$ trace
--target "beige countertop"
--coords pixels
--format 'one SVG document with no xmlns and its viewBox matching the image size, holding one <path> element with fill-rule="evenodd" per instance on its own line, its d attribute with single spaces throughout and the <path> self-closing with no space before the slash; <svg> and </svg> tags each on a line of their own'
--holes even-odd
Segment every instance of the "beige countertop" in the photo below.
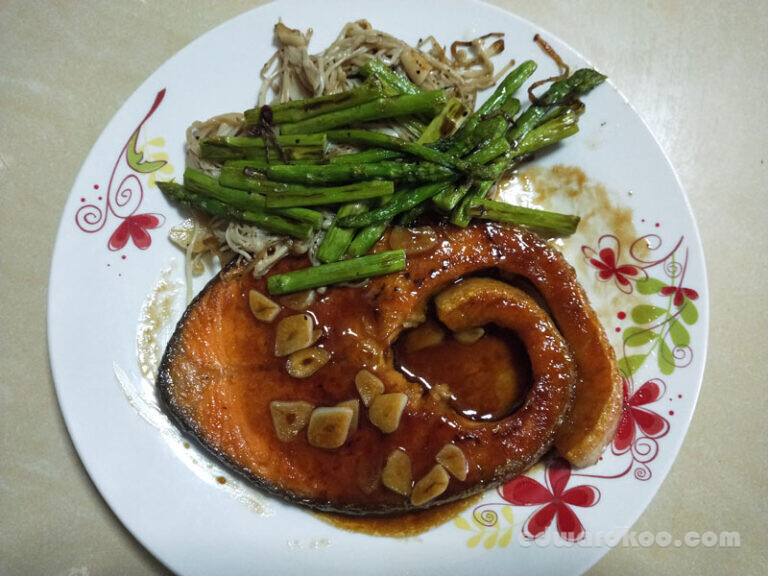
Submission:
<svg viewBox="0 0 768 576">
<path fill-rule="evenodd" d="M 541 25 L 573 46 L 607 73 L 646 121 L 675 166 L 686 189 L 703 238 L 712 304 L 709 356 L 700 400 L 681 453 L 659 492 L 633 529 L 682 535 L 690 531 L 739 531 L 742 540 L 739 548 L 614 548 L 589 574 L 755 574 L 768 572 L 768 495 L 766 466 L 768 393 L 768 322 L 765 311 L 768 204 L 768 112 L 764 91 L 768 83 L 768 5 L 764 2 L 584 0 L 574 2 L 501 0 L 496 3 Z M 0 468 L 0 574 L 97 575 L 168 573 L 121 525 L 94 488 L 73 449 L 58 408 L 47 358 L 45 312 L 50 256 L 61 211 L 76 174 L 99 133 L 127 97 L 165 60 L 205 31 L 259 3 L 241 1 L 133 2 L 38 2 L 7 0 L 0 3 Z"/>
</svg>

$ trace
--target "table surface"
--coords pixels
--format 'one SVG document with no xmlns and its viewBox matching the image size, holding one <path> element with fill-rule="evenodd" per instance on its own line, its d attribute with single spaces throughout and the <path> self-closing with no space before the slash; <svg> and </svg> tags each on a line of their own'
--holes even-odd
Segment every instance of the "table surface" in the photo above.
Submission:
<svg viewBox="0 0 768 576">
<path fill-rule="evenodd" d="M 768 203 L 768 110 L 762 90 L 768 85 L 768 2 L 582 0 L 572 2 L 499 0 L 498 4 L 546 28 L 576 48 L 608 74 L 649 125 L 680 175 L 701 231 L 709 274 L 711 301 L 710 349 L 701 397 L 683 448 L 665 483 L 632 530 L 670 533 L 739 531 L 742 544 L 737 548 L 614 548 L 589 574 L 644 573 L 754 574 L 767 572 L 768 489 L 766 485 L 767 326 L 765 310 Z M 123 527 L 95 490 L 76 455 L 59 412 L 47 358 L 45 312 L 49 264 L 60 213 L 77 172 L 102 128 L 136 87 L 165 60 L 210 28 L 253 7 L 259 2 L 189 0 L 183 4 L 154 2 L 40 2 L 3 0 L 0 9 L 0 355 L 0 574 L 93 575 L 169 574 Z"/>
</svg>

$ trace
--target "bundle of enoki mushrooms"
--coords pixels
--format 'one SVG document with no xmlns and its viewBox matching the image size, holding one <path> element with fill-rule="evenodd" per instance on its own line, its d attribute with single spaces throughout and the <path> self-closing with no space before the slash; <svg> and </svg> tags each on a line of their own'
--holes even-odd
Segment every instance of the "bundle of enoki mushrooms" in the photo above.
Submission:
<svg viewBox="0 0 768 576">
<path fill-rule="evenodd" d="M 477 93 L 494 85 L 515 63 L 510 60 L 497 71 L 492 60 L 504 50 L 503 33 L 490 33 L 469 41 L 456 41 L 447 49 L 439 44 L 433 36 L 420 40 L 415 47 L 389 34 L 375 29 L 364 19 L 345 25 L 337 39 L 324 50 L 315 54 L 308 53 L 312 30 L 303 33 L 278 22 L 274 28 L 277 50 L 262 68 L 258 105 L 276 103 L 341 92 L 362 84 L 361 70 L 369 60 L 376 59 L 424 90 L 444 89 L 447 96 L 457 98 L 466 110 L 473 111 Z M 191 285 L 191 274 L 202 273 L 202 256 L 214 251 L 223 261 L 237 255 L 253 261 L 254 274 L 263 274 L 284 255 L 305 253 L 318 244 L 332 218 L 328 213 L 326 226 L 310 239 L 301 242 L 286 236 L 271 234 L 255 226 L 226 219 L 188 220 L 173 229 L 170 237 L 187 252 L 187 286 Z M 193 123 L 187 130 L 187 166 L 213 176 L 219 176 L 221 162 L 201 158 L 200 141 L 209 138 L 246 135 L 246 124 L 242 113 L 229 113 Z M 395 123 L 388 126 L 403 138 L 414 140 L 416 136 L 405 127 Z"/>
</svg>

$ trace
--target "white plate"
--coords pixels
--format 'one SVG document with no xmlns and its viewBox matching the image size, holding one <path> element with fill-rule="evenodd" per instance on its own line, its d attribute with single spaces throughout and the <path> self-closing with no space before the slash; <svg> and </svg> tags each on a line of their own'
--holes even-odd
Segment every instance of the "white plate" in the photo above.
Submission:
<svg viewBox="0 0 768 576">
<path fill-rule="evenodd" d="M 178 264 L 165 275 L 171 283 L 182 278 L 182 256 L 167 240 L 168 230 L 180 217 L 153 185 L 154 177 L 182 174 L 184 130 L 192 120 L 249 107 L 256 101 L 259 67 L 272 52 L 272 26 L 281 17 L 289 26 L 314 29 L 313 51 L 331 42 L 345 22 L 365 17 L 377 27 L 413 42 L 431 31 L 444 43 L 495 31 L 506 32 L 506 56 L 539 61 L 538 78 L 554 72 L 553 65 L 530 39 L 540 31 L 573 68 L 588 65 L 576 52 L 539 28 L 507 12 L 478 2 L 459 0 L 420 2 L 359 0 L 355 2 L 298 0 L 270 3 L 228 22 L 195 41 L 163 65 L 131 96 L 102 133 L 79 173 L 63 213 L 52 262 L 48 317 L 50 356 L 61 407 L 76 448 L 99 491 L 129 530 L 164 563 L 179 574 L 302 574 L 311 566 L 323 573 L 581 574 L 609 549 L 594 542 L 599 536 L 620 537 L 645 509 L 674 461 L 694 410 L 704 365 L 708 319 L 708 296 L 702 251 L 692 215 L 676 175 L 645 125 L 610 83 L 589 94 L 580 133 L 538 163 L 576 165 L 606 189 L 610 203 L 630 209 L 633 228 L 613 229 L 609 217 L 597 217 L 564 247 L 614 341 L 618 356 L 636 370 L 627 381 L 630 398 L 618 439 L 595 467 L 573 472 L 562 495 L 551 495 L 550 475 L 566 473 L 553 461 L 530 472 L 533 478 L 485 495 L 481 504 L 440 527 L 410 539 L 381 538 L 337 530 L 295 506 L 283 504 L 244 485 L 194 446 L 190 447 L 158 408 L 151 383 L 143 377 L 137 361 L 136 331 L 143 305 L 174 257 Z M 147 159 L 158 163 L 130 166 L 125 151 L 133 149 L 132 134 Z M 181 312 L 183 296 L 167 294 L 173 323 Z M 648 235 L 655 249 L 647 255 L 630 241 Z M 564 547 L 569 518 L 581 541 Z M 536 528 L 555 505 L 558 519 L 545 528 Z M 170 334 L 167 325 L 160 327 L 161 340 Z M 550 205 L 569 207 L 561 197 Z M 220 474 L 229 480 L 223 486 L 215 480 Z M 576 200 L 573 210 L 587 209 Z"/>
</svg>

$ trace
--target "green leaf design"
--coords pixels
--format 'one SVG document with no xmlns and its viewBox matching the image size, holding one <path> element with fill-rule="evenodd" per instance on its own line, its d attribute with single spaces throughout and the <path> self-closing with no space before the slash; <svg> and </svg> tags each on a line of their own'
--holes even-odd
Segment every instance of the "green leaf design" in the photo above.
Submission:
<svg viewBox="0 0 768 576">
<path fill-rule="evenodd" d="M 137 129 L 131 137 L 126 150 L 126 159 L 130 167 L 135 171 L 144 174 L 154 172 L 165 166 L 166 162 L 164 161 L 144 161 L 143 153 L 137 150 L 137 143 L 139 132 Z"/>
<path fill-rule="evenodd" d="M 638 305 L 632 309 L 631 314 L 633 321 L 637 324 L 647 324 L 655 320 L 665 314 L 666 310 L 662 308 L 650 305 Z"/>
<path fill-rule="evenodd" d="M 623 377 L 628 377 L 634 374 L 644 362 L 647 355 L 632 355 L 623 357 L 618 364 Z"/>
<path fill-rule="evenodd" d="M 658 365 L 661 372 L 666 375 L 673 373 L 675 368 L 673 355 L 671 350 L 664 340 L 661 340 L 657 358 Z"/>
<path fill-rule="evenodd" d="M 511 526 L 514 524 L 514 516 L 513 511 L 511 506 L 506 506 L 502 508 L 501 512 L 503 516 Z"/>
<path fill-rule="evenodd" d="M 492 549 L 496 544 L 496 543 L 498 536 L 498 532 L 492 532 L 486 539 L 484 543 L 484 547 L 487 549 Z"/>
<path fill-rule="evenodd" d="M 680 311 L 680 317 L 686 324 L 691 325 L 695 324 L 698 319 L 698 312 L 696 307 L 691 300 L 686 297 L 683 305 Z"/>
<path fill-rule="evenodd" d="M 464 530 L 471 531 L 472 529 L 468 521 L 464 518 L 460 516 L 456 516 L 458 517 L 454 518 L 454 523 L 457 528 Z"/>
<path fill-rule="evenodd" d="M 511 540 L 513 533 L 513 528 L 510 528 L 504 532 L 498 541 L 498 545 L 500 548 L 504 548 L 508 546 Z"/>
<path fill-rule="evenodd" d="M 627 328 L 624 332 L 623 339 L 627 346 L 632 347 L 640 347 L 654 340 L 658 335 L 651 330 L 644 328 L 635 326 Z"/>
<path fill-rule="evenodd" d="M 636 286 L 637 289 L 640 294 L 649 295 L 658 293 L 662 288 L 666 286 L 665 283 L 657 279 L 648 277 L 650 278 L 637 281 Z"/>
<path fill-rule="evenodd" d="M 676 347 L 684 347 L 690 345 L 690 336 L 688 330 L 684 327 L 683 323 L 678 321 L 675 318 L 670 324 L 669 334 L 673 343 Z"/>
<path fill-rule="evenodd" d="M 481 533 L 477 534 L 469 539 L 466 544 L 468 548 L 472 548 L 476 547 L 482 540 L 484 535 L 481 531 Z"/>
</svg>

